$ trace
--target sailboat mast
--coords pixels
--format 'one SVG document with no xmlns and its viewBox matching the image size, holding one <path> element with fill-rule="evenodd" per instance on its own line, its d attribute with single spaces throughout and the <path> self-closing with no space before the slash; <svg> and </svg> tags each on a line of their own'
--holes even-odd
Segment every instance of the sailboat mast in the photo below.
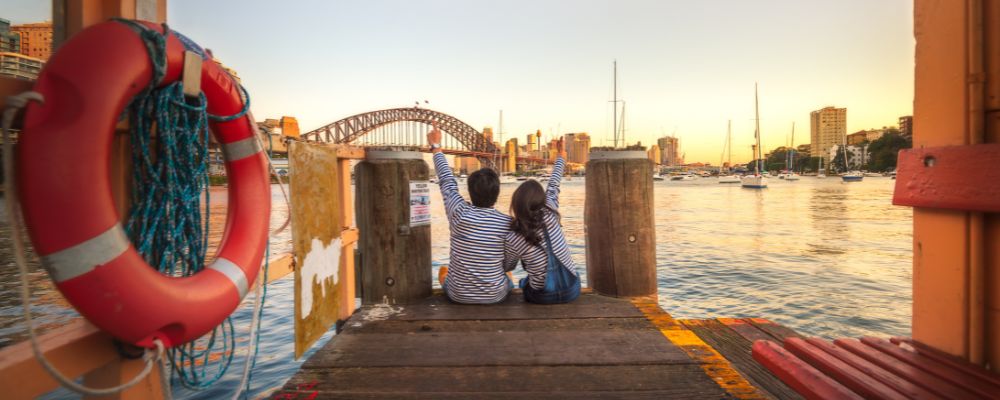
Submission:
<svg viewBox="0 0 1000 400">
<path fill-rule="evenodd" d="M 731 124 L 731 120 L 728 121 L 727 130 L 727 138 L 728 142 L 727 146 L 728 152 L 728 162 L 730 166 L 729 168 L 732 169 L 732 163 L 731 161 L 732 157 Z"/>
<path fill-rule="evenodd" d="M 618 135 L 617 112 L 617 62 L 615 59 L 613 62 L 613 129 L 613 144 L 616 149 L 618 146 Z"/>
<path fill-rule="evenodd" d="M 625 140 L 625 102 L 623 99 L 622 104 L 622 108 L 620 128 L 620 135 L 621 141 L 623 146 L 627 146 L 627 144 Z"/>
<path fill-rule="evenodd" d="M 793 150 L 794 146 L 794 139 L 795 123 L 794 120 L 792 124 L 791 139 L 789 148 L 786 154 L 786 158 L 788 158 L 789 170 L 794 172 L 794 154 Z"/>
<path fill-rule="evenodd" d="M 756 160 L 757 173 L 761 175 L 763 174 L 762 166 L 762 162 L 760 159 L 760 155 L 762 151 L 760 147 L 759 110 L 758 87 L 755 81 L 755 130 L 756 148 L 754 156 Z"/>
</svg>

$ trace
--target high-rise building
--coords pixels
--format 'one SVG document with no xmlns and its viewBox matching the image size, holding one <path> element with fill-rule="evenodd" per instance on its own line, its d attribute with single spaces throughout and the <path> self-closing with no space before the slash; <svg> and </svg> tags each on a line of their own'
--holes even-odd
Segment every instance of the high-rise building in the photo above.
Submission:
<svg viewBox="0 0 1000 400">
<path fill-rule="evenodd" d="M 572 143 L 566 142 L 568 159 L 567 161 L 581 164 L 586 163 L 589 159 L 589 153 L 591 145 L 591 141 L 589 135 L 586 133 L 578 133 L 574 135 L 574 139 Z M 572 150 L 572 155 L 568 154 L 570 153 L 570 147 Z"/>
<path fill-rule="evenodd" d="M 576 140 L 576 133 L 568 133 L 563 136 L 565 149 L 566 153 L 566 161 L 569 162 L 575 159 L 574 157 L 575 153 L 574 152 L 574 144 Z"/>
<path fill-rule="evenodd" d="M 0 52 L 0 75 L 5 75 L 23 79 L 32 80 L 36 79 L 44 64 L 42 60 L 24 55 L 19 53 L 7 52 Z"/>
<path fill-rule="evenodd" d="M 51 22 L 43 22 L 39 23 L 35 23 L 16 25 L 11 26 L 11 31 L 20 36 L 20 53 L 28 56 L 47 61 L 52 52 L 53 27 Z"/>
<path fill-rule="evenodd" d="M 5 19 L 0 18 L 0 52 L 5 52 L 20 53 L 20 35 L 10 32 L 10 21 Z"/>
<path fill-rule="evenodd" d="M 547 159 L 555 161 L 558 157 L 558 140 L 554 139 L 547 144 L 546 153 Z"/>
<path fill-rule="evenodd" d="M 811 152 L 811 156 L 818 157 L 823 157 L 825 165 L 829 163 L 829 150 L 831 146 L 843 144 L 846 134 L 846 108 L 838 108 L 830 106 L 814 111 L 810 113 Z"/>
<path fill-rule="evenodd" d="M 650 161 L 651 161 L 656 165 L 661 165 L 662 154 L 658 144 L 652 144 L 647 151 L 647 155 Z"/>
<path fill-rule="evenodd" d="M 527 135 L 526 150 L 529 156 L 534 157 L 538 155 L 539 148 L 538 137 L 533 133 Z"/>
<path fill-rule="evenodd" d="M 666 136 L 658 139 L 656 144 L 660 152 L 660 164 L 666 166 L 677 166 L 682 164 L 679 147 L 679 138 L 671 136 Z"/>
<path fill-rule="evenodd" d="M 905 137 L 911 137 L 913 133 L 913 116 L 903 116 L 899 118 L 899 130 L 901 135 Z"/>
<path fill-rule="evenodd" d="M 512 138 L 507 141 L 505 147 L 505 155 L 508 157 L 505 159 L 503 172 L 516 172 L 516 163 L 519 152 L 519 150 L 516 138 Z"/>
</svg>

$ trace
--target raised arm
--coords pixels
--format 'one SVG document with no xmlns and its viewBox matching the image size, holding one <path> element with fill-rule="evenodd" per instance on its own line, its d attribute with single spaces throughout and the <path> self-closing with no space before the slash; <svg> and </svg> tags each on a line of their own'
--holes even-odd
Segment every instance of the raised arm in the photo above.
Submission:
<svg viewBox="0 0 1000 400">
<path fill-rule="evenodd" d="M 468 205 L 459 193 L 457 182 L 444 154 L 440 146 L 441 137 L 441 133 L 436 124 L 432 131 L 428 133 L 427 138 L 432 150 L 436 173 L 438 174 L 439 185 L 445 205 L 446 213 L 450 220 Z"/>
<path fill-rule="evenodd" d="M 558 153 L 558 157 L 553 167 L 553 170 L 548 182 L 548 186 L 546 192 L 546 201 L 548 206 L 557 210 L 559 203 L 558 199 L 560 191 L 560 185 L 565 166 L 565 160 L 566 154 L 563 142 L 563 139 L 559 139 L 557 147 Z"/>
</svg>

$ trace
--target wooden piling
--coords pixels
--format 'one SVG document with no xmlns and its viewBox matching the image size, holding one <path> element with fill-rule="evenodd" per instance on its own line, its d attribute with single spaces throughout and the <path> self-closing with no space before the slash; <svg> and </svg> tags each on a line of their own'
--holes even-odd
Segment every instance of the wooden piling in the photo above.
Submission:
<svg viewBox="0 0 1000 400">
<path fill-rule="evenodd" d="M 588 285 L 600 294 L 618 297 L 654 296 L 657 292 L 656 277 L 652 173 L 654 168 L 644 151 L 607 150 L 591 152 L 586 168 L 586 190 L 585 213 L 586 249 Z"/>
<path fill-rule="evenodd" d="M 420 152 L 412 151 L 369 150 L 365 160 L 355 167 L 356 189 L 357 223 L 360 231 L 359 248 L 361 255 L 361 270 L 362 300 L 364 304 L 406 304 L 426 298 L 432 294 L 431 245 L 430 222 L 414 221 L 412 213 L 419 212 L 423 196 L 411 196 L 411 186 L 423 186 L 429 196 L 429 169 Z"/>
</svg>

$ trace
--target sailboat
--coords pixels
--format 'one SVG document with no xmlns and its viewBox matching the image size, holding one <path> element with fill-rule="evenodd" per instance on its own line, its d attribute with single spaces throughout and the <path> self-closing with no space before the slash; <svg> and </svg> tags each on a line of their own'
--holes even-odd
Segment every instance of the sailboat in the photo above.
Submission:
<svg viewBox="0 0 1000 400">
<path fill-rule="evenodd" d="M 817 173 L 816 178 L 820 179 L 824 179 L 827 177 L 825 171 L 823 167 L 823 160 L 822 153 L 819 160 L 819 164 Z"/>
<path fill-rule="evenodd" d="M 767 187 L 767 178 L 763 173 L 762 162 L 760 154 L 761 150 L 760 141 L 759 118 L 759 103 L 757 89 L 757 85 L 755 82 L 755 141 L 756 143 L 753 147 L 753 154 L 755 165 L 755 169 L 753 174 L 742 177 L 741 186 L 745 188 L 752 188 L 759 189 Z"/>
<path fill-rule="evenodd" d="M 794 159 L 795 155 L 794 146 L 794 133 L 795 123 L 793 122 L 792 126 L 791 139 L 791 143 L 789 147 L 786 152 L 787 169 L 788 171 L 784 179 L 787 181 L 796 181 L 800 179 L 800 175 L 794 172 L 795 166 Z"/>
<path fill-rule="evenodd" d="M 862 181 L 865 175 L 859 171 L 855 170 L 850 170 L 849 162 L 849 158 L 847 150 L 846 134 L 844 137 L 843 148 L 845 167 L 848 171 L 844 173 L 841 177 L 843 182 L 853 182 Z"/>
<path fill-rule="evenodd" d="M 740 183 L 741 181 L 739 177 L 733 174 L 723 175 L 722 160 L 720 156 L 720 167 L 719 172 L 718 183 L 722 184 L 735 183 Z M 731 160 L 731 120 L 729 120 L 727 128 L 727 144 L 725 149 L 724 147 L 723 156 L 724 156 L 728 149 L 729 156 L 729 160 L 730 170 L 732 165 Z"/>
</svg>

